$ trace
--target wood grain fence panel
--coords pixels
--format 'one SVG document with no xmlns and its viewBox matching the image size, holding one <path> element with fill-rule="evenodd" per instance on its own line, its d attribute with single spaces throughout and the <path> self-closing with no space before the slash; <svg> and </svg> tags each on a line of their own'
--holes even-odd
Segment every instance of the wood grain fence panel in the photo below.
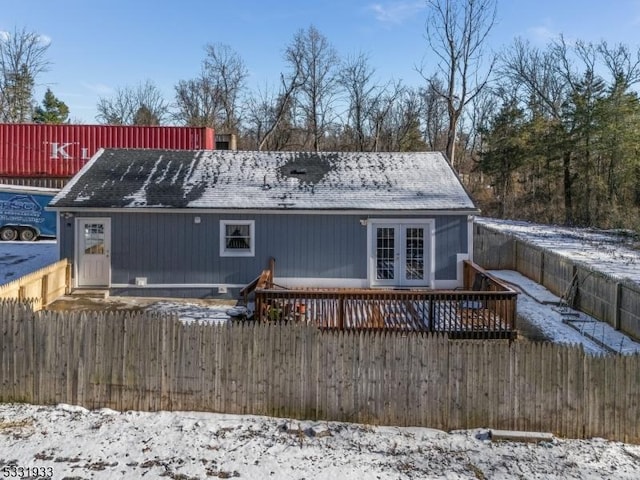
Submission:
<svg viewBox="0 0 640 480">
<path fill-rule="evenodd" d="M 473 249 L 474 261 L 485 268 L 497 270 L 508 269 L 512 270 L 515 269 L 515 241 L 512 237 L 488 228 L 482 225 L 477 224 L 473 226 L 475 231 Z"/>
<path fill-rule="evenodd" d="M 412 369 L 415 375 L 412 382 L 413 392 L 413 407 L 415 415 L 412 425 L 423 425 L 429 422 L 430 418 L 435 417 L 434 413 L 434 399 L 429 398 L 429 392 L 428 384 L 429 376 L 425 373 L 429 370 L 425 367 L 428 363 L 427 354 L 428 350 L 426 346 L 426 335 L 417 335 L 414 344 L 416 351 L 414 359 L 414 364 Z"/>
<path fill-rule="evenodd" d="M 565 435 L 574 438 L 580 438 L 583 434 L 584 396 L 583 394 L 584 390 L 584 364 L 583 360 L 584 354 L 582 348 L 577 346 L 567 350 L 566 387 L 567 388 L 566 401 L 562 409 L 563 415 L 567 418 Z"/>
<path fill-rule="evenodd" d="M 606 372 L 604 367 L 605 363 L 605 357 L 590 357 L 588 363 L 589 368 L 587 380 L 588 384 L 586 390 L 590 393 L 589 404 L 589 412 L 586 437 L 601 436 L 606 436 L 606 426 L 604 420 L 604 412 L 606 389 Z"/>
<path fill-rule="evenodd" d="M 522 408 L 522 400 L 524 383 L 522 380 L 526 373 L 526 357 L 522 353 L 521 346 L 523 342 L 519 342 L 511 347 L 512 392 L 513 390 L 512 403 L 512 414 L 514 417 L 514 429 L 521 430 L 526 430 L 526 418 L 519 414 Z M 493 375 L 492 372 L 489 372 L 489 382 Z"/>
<path fill-rule="evenodd" d="M 465 358 L 461 353 L 462 348 L 460 343 L 455 343 L 450 345 L 449 352 L 450 354 L 449 359 L 448 374 L 449 378 L 448 385 L 448 411 L 447 416 L 449 424 L 452 428 L 459 429 L 464 423 L 463 414 L 464 416 L 464 406 L 461 399 L 465 395 L 463 379 L 464 379 Z"/>
<path fill-rule="evenodd" d="M 447 430 L 480 427 L 551 431 L 559 435 L 578 438 L 597 436 L 628 441 L 639 441 L 640 355 L 589 357 L 581 348 L 558 345 L 500 341 L 452 341 L 440 336 L 395 332 L 322 332 L 307 326 L 234 324 L 226 326 L 184 325 L 175 318 L 114 313 L 98 314 L 36 313 L 0 305 L 0 401 L 11 401 L 17 398 L 36 403 L 77 403 L 89 408 L 144 409 L 186 409 L 388 424 L 425 426 Z"/>
<path fill-rule="evenodd" d="M 616 434 L 616 438 L 627 442 L 640 443 L 640 422 L 636 419 L 640 419 L 640 354 L 633 356 L 628 356 L 624 357 L 626 377 L 624 381 L 627 397 L 626 407 L 622 413 L 621 420 L 625 425 L 625 433 L 624 438 Z M 628 421 L 635 418 L 636 421 Z"/>
<path fill-rule="evenodd" d="M 514 240 L 515 244 L 515 250 L 516 268 L 519 272 L 538 283 L 542 283 L 543 278 L 544 258 L 544 251 L 541 249 L 524 243 L 518 240 Z"/>
<path fill-rule="evenodd" d="M 610 277 L 605 276 L 589 268 L 577 267 L 578 279 L 578 285 L 577 306 L 580 310 L 601 320 L 606 322 L 615 327 L 616 313 L 617 282 L 613 281 Z"/>
<path fill-rule="evenodd" d="M 336 347 L 338 335 L 327 334 L 323 338 L 323 343 L 322 347 L 325 352 L 324 365 L 324 375 L 325 381 L 324 386 L 326 395 L 324 408 L 325 414 L 331 418 L 339 418 L 339 412 L 336 406 L 337 400 L 337 388 L 335 384 L 337 375 L 336 368 Z"/>
<path fill-rule="evenodd" d="M 558 297 L 563 297 L 568 293 L 574 280 L 575 266 L 573 262 L 566 258 L 551 251 L 544 250 L 544 273 L 541 284 Z M 528 248 L 528 244 L 522 243 L 521 248 Z"/>
<path fill-rule="evenodd" d="M 64 259 L 44 267 L 17 279 L 0 286 L 0 299 L 13 299 L 18 300 L 33 299 L 32 307 L 36 310 L 39 310 L 61 295 L 67 290 L 68 284 L 67 271 L 69 264 L 68 259 Z"/>
<path fill-rule="evenodd" d="M 304 351 L 306 371 L 305 376 L 307 383 L 307 387 L 306 394 L 304 399 L 305 403 L 305 417 L 316 420 L 320 417 L 315 399 L 317 398 L 319 381 L 322 374 L 319 368 L 317 343 L 318 345 L 319 334 L 318 330 L 314 329 L 302 328 L 305 345 Z"/>
<path fill-rule="evenodd" d="M 640 287 L 633 286 L 626 284 L 620 284 L 620 301 L 619 306 L 620 326 L 621 330 L 633 336 L 638 339 L 640 339 Z"/>
</svg>

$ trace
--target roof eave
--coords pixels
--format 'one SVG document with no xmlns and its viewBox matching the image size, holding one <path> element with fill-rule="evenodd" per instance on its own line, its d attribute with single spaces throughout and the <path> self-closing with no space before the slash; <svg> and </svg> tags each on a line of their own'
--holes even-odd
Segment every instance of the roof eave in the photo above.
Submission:
<svg viewBox="0 0 640 480">
<path fill-rule="evenodd" d="M 79 206 L 47 206 L 47 210 L 58 212 L 78 212 L 97 213 L 101 212 L 118 213 L 183 213 L 196 214 L 200 213 L 243 214 L 312 214 L 357 215 L 474 215 L 480 214 L 480 210 L 475 208 L 421 209 L 378 209 L 364 208 L 360 209 L 350 208 L 323 209 L 277 208 L 241 208 L 195 207 L 180 208 L 172 207 L 103 207 Z"/>
</svg>

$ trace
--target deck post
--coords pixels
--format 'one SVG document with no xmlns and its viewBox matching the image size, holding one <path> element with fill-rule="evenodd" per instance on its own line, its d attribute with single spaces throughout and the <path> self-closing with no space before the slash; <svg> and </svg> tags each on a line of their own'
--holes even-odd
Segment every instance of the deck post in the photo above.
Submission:
<svg viewBox="0 0 640 480">
<path fill-rule="evenodd" d="M 269 261 L 269 271 L 270 275 L 268 288 L 273 288 L 274 277 L 275 273 L 275 258 L 271 257 Z"/>
<path fill-rule="evenodd" d="M 434 319 L 435 311 L 434 298 L 433 296 L 429 296 L 428 303 L 429 301 L 429 311 L 428 326 L 428 330 L 431 334 L 434 330 Z"/>
</svg>

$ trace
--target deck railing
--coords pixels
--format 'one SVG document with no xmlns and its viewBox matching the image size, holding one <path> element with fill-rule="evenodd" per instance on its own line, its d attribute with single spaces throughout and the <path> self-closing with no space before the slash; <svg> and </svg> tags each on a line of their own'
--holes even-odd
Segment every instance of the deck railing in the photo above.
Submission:
<svg viewBox="0 0 640 480">
<path fill-rule="evenodd" d="M 384 329 L 431 332 L 440 332 L 467 338 L 512 338 L 515 334 L 516 303 L 517 293 L 479 267 L 469 262 L 464 262 L 465 290 L 401 290 L 379 289 L 273 289 L 271 275 L 265 274 L 256 286 L 256 319 L 265 322 L 301 322 L 322 328 L 346 330 L 359 329 Z M 482 285 L 482 290 L 472 290 L 474 283 Z"/>
</svg>

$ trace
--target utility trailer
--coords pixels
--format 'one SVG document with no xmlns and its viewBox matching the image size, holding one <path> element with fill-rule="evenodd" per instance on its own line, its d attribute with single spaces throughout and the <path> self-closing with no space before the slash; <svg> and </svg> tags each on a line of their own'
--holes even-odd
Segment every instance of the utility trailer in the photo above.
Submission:
<svg viewBox="0 0 640 480">
<path fill-rule="evenodd" d="M 5 241 L 32 241 L 38 238 L 56 238 L 56 213 L 44 210 L 51 200 L 59 191 L 59 189 L 19 186 L 0 184 L 0 240 Z"/>
</svg>

